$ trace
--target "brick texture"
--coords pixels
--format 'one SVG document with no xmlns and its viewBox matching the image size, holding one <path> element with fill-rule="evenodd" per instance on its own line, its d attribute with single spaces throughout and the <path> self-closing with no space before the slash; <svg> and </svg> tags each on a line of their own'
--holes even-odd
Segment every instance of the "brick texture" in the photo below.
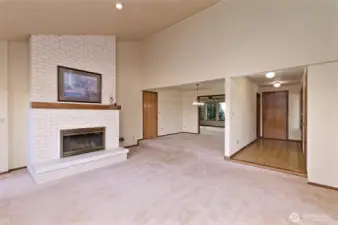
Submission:
<svg viewBox="0 0 338 225">
<path fill-rule="evenodd" d="M 57 66 L 59 65 L 98 73 L 102 74 L 102 104 L 108 104 L 111 96 L 115 96 L 115 37 L 109 36 L 67 36 L 45 35 L 33 35 L 30 40 L 30 76 L 29 93 L 31 102 L 57 102 Z M 106 127 L 106 148 L 113 148 L 118 147 L 119 129 L 119 111 L 81 110 L 30 109 L 30 147 L 29 152 L 30 164 L 42 162 L 54 159 L 60 158 L 60 129 L 68 129 L 94 127 Z"/>
</svg>

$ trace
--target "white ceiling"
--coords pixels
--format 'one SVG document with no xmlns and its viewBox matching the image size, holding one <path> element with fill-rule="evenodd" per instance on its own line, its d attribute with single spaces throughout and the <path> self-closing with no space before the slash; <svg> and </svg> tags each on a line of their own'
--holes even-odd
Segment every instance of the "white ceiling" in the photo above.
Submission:
<svg viewBox="0 0 338 225">
<path fill-rule="evenodd" d="M 124 9 L 120 11 L 115 9 L 115 5 L 117 1 L 113 0 L 0 0 L 0 39 L 17 40 L 27 39 L 30 34 L 81 34 L 114 35 L 118 36 L 121 40 L 137 40 L 164 29 L 220 1 L 221 0 L 120 0 L 125 4 Z"/>
<path fill-rule="evenodd" d="M 274 78 L 270 79 L 266 77 L 265 73 L 256 74 L 251 76 L 248 76 L 250 80 L 251 80 L 255 83 L 260 86 L 271 86 L 274 82 L 279 81 L 280 83 L 284 85 L 299 84 L 301 83 L 305 68 L 299 67 L 297 68 L 287 69 L 278 71 L 274 71 L 276 75 Z"/>
<path fill-rule="evenodd" d="M 220 79 L 218 80 L 206 81 L 198 83 L 199 84 L 199 90 L 225 90 L 225 81 L 224 79 Z M 189 84 L 185 84 L 173 87 L 171 87 L 177 90 L 184 91 L 192 90 L 196 90 L 196 85 L 197 83 L 191 83 Z"/>
</svg>

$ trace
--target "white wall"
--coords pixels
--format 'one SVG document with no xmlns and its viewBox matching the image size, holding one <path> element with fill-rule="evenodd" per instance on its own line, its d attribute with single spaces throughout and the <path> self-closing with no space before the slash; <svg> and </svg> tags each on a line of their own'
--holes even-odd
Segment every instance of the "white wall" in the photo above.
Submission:
<svg viewBox="0 0 338 225">
<path fill-rule="evenodd" d="M 8 159 L 9 155 L 8 144 L 8 107 L 8 45 L 7 41 L 0 41 L 0 143 L 1 147 L 0 148 L 0 173 L 9 170 L 9 164 Z"/>
<path fill-rule="evenodd" d="M 146 39 L 144 60 L 145 72 L 144 88 L 154 88 L 228 77 L 248 75 L 260 72 L 329 61 L 338 59 L 338 2 L 334 0 L 245 0 L 237 0 L 233 1 L 222 1 L 206 10 L 191 17 L 165 30 Z"/>
<path fill-rule="evenodd" d="M 116 57 L 117 69 L 116 73 L 117 79 L 117 102 L 122 105 L 122 109 L 120 113 L 120 136 L 125 139 L 122 145 L 127 146 L 136 145 L 138 140 L 143 138 L 142 125 L 142 94 L 141 87 L 142 77 L 141 79 L 142 66 L 141 43 L 137 42 L 117 42 L 117 48 Z"/>
<path fill-rule="evenodd" d="M 192 104 L 196 99 L 196 91 L 183 91 L 182 94 L 182 126 L 183 132 L 196 133 L 198 133 L 198 109 L 197 107 L 192 105 Z"/>
<path fill-rule="evenodd" d="M 229 157 L 251 142 L 256 139 L 256 94 L 258 91 L 258 86 L 250 81 L 248 78 L 244 77 L 245 78 L 230 78 L 226 80 L 226 102 L 227 106 L 226 110 L 225 135 L 226 135 L 225 142 L 225 156 Z"/>
<path fill-rule="evenodd" d="M 338 140 L 337 136 L 338 132 L 338 109 L 337 105 L 338 93 L 338 62 L 314 66 L 310 66 L 308 69 L 308 111 L 307 147 L 308 169 L 308 181 L 331 186 L 338 187 L 338 178 L 337 174 L 338 168 Z"/>
<path fill-rule="evenodd" d="M 296 84 L 294 85 L 285 85 L 277 89 L 273 87 L 260 87 L 259 90 L 260 93 L 264 92 L 283 91 L 288 91 L 288 118 L 289 116 L 288 125 L 288 133 L 289 137 L 287 138 L 294 140 L 301 140 L 300 121 L 300 98 L 301 84 Z M 261 124 L 262 122 L 263 122 L 262 117 L 263 110 L 261 108 Z M 263 130 L 263 129 L 261 129 L 261 135 L 262 135 Z M 260 127 L 263 128 L 262 123 Z M 261 101 L 261 106 L 262 108 L 262 103 Z"/>
<path fill-rule="evenodd" d="M 28 82 L 29 78 L 28 73 L 28 42 L 9 42 L 9 49 L 8 53 L 9 59 L 8 69 L 9 75 L 8 79 L 9 97 L 8 101 L 9 113 L 9 169 L 17 168 L 26 166 L 28 161 L 28 125 L 29 103 L 29 97 Z"/>
<path fill-rule="evenodd" d="M 183 130 L 184 132 L 197 133 L 198 131 L 198 109 L 197 107 L 192 105 L 192 104 L 196 99 L 196 92 L 197 91 L 193 90 L 182 91 L 182 101 L 183 121 Z M 217 88 L 215 89 L 203 89 L 199 91 L 199 96 L 210 95 L 220 95 L 225 93 L 224 89 Z M 219 82 L 226 82 L 222 80 L 222 81 Z"/>
<path fill-rule="evenodd" d="M 169 90 L 158 90 L 158 136 L 177 133 L 182 131 L 182 95 L 181 91 L 175 90 Z"/>
</svg>

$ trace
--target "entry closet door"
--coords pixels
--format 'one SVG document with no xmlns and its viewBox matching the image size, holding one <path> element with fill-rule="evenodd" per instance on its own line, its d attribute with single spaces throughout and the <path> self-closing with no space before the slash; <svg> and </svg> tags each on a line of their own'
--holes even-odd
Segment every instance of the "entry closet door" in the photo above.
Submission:
<svg viewBox="0 0 338 225">
<path fill-rule="evenodd" d="M 143 138 L 145 139 L 149 139 L 157 137 L 157 132 L 158 134 L 157 128 L 158 124 L 158 120 L 157 116 L 158 112 L 158 100 L 157 93 L 155 92 L 144 91 L 143 94 Z"/>
<path fill-rule="evenodd" d="M 281 91 L 279 92 L 263 92 L 262 96 L 263 120 L 263 138 L 284 139 L 288 139 L 288 91 Z"/>
</svg>

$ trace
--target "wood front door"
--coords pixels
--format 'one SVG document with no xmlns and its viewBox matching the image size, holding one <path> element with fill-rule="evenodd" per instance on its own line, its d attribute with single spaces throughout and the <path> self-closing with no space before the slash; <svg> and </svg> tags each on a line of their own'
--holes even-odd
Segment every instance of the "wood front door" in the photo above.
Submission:
<svg viewBox="0 0 338 225">
<path fill-rule="evenodd" d="M 281 91 L 279 92 L 263 92 L 262 98 L 263 116 L 263 137 L 265 138 L 284 139 L 288 139 L 288 91 Z"/>
<path fill-rule="evenodd" d="M 158 119 L 157 114 L 158 116 L 158 102 L 157 93 L 155 92 L 144 91 L 143 94 L 143 138 L 145 139 L 149 139 L 157 137 L 157 133 Z"/>
</svg>

